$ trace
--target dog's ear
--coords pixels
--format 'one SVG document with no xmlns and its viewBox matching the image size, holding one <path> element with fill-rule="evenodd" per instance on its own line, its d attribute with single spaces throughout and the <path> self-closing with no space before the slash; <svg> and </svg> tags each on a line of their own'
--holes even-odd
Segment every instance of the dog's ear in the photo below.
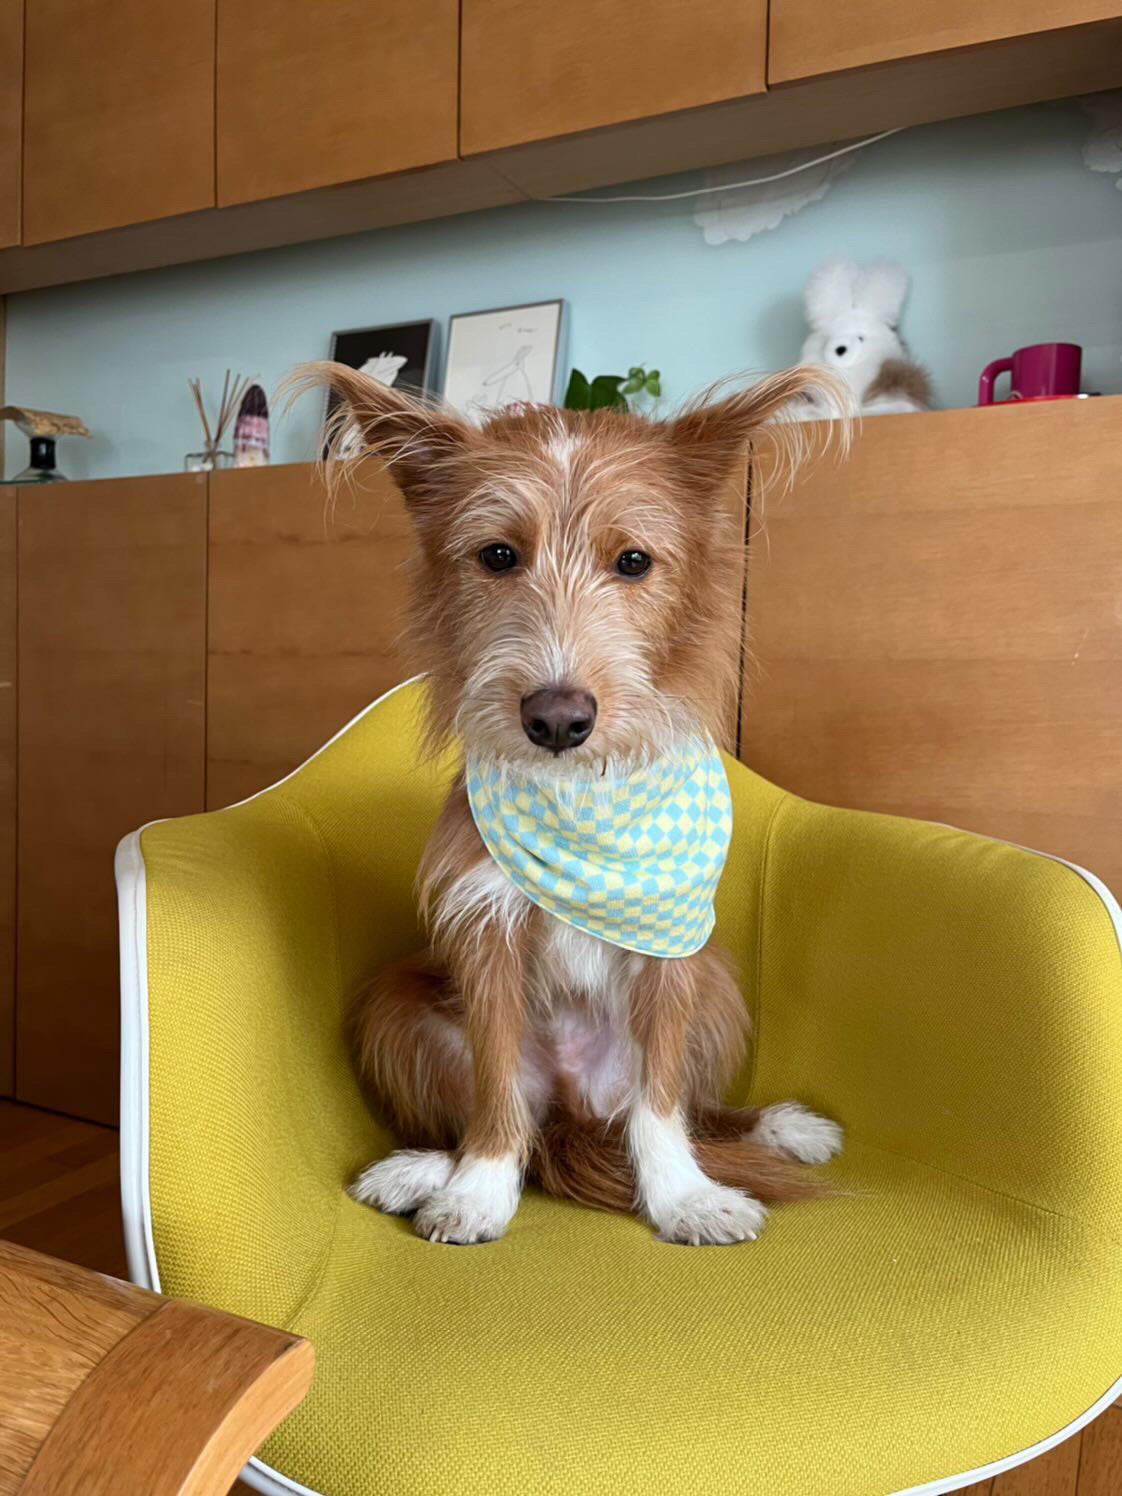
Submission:
<svg viewBox="0 0 1122 1496">
<path fill-rule="evenodd" d="M 339 472 L 374 452 L 384 461 L 408 502 L 421 504 L 438 499 L 450 464 L 463 457 L 477 440 L 476 430 L 449 407 L 390 387 L 341 363 L 327 361 L 305 364 L 284 382 L 295 398 L 308 389 L 325 386 L 339 398 L 326 430 L 328 485 L 338 480 Z"/>
<path fill-rule="evenodd" d="M 665 431 L 690 481 L 701 493 L 714 491 L 727 482 L 737 464 L 745 461 L 751 449 L 768 449 L 769 481 L 787 485 L 806 457 L 835 438 L 847 444 L 853 401 L 847 385 L 824 369 L 799 365 L 722 398 L 715 398 L 712 390 L 665 423 Z M 830 424 L 807 425 L 818 417 Z"/>
</svg>

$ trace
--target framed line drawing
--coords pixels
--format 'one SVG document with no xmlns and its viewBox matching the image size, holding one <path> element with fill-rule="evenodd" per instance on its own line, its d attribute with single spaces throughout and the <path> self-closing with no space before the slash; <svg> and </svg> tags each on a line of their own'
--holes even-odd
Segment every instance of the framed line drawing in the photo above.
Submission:
<svg viewBox="0 0 1122 1496">
<path fill-rule="evenodd" d="M 457 315 L 450 318 L 443 398 L 467 416 L 478 419 L 511 403 L 555 403 L 561 397 L 562 359 L 567 307 L 562 299 Z"/>
</svg>

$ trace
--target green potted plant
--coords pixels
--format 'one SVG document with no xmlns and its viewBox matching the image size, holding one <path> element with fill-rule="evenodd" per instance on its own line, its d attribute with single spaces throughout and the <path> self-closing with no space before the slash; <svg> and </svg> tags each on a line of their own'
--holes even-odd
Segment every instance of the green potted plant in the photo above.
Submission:
<svg viewBox="0 0 1122 1496">
<path fill-rule="evenodd" d="M 566 409 L 585 411 L 603 409 L 627 410 L 631 408 L 629 397 L 647 394 L 655 398 L 661 396 L 661 377 L 658 369 L 648 371 L 644 366 L 632 366 L 626 376 L 603 374 L 589 380 L 578 368 L 572 370 L 563 404 Z"/>
</svg>

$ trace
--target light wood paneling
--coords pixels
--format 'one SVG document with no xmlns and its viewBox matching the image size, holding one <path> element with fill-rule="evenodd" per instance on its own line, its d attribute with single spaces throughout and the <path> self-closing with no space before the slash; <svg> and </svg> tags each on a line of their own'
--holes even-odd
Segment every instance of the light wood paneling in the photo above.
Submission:
<svg viewBox="0 0 1122 1496">
<path fill-rule="evenodd" d="M 1122 19 L 1012 39 L 983 47 L 908 59 L 774 89 L 770 92 L 529 143 L 459 161 L 217 209 L 213 208 L 51 243 L 0 249 L 0 292 L 22 290 L 295 243 L 511 203 L 523 197 L 575 192 L 670 172 L 696 169 L 880 130 L 1111 88 L 1122 84 Z"/>
<path fill-rule="evenodd" d="M 0 487 L 0 1095 L 11 1094 L 14 1084 L 16 860 L 16 788 L 17 784 L 16 619 L 16 489 Z"/>
<path fill-rule="evenodd" d="M 21 221 L 21 202 L 24 0 L 0 0 L 0 246 L 19 244 Z"/>
<path fill-rule="evenodd" d="M 113 855 L 118 838 L 150 819 L 190 813 L 202 809 L 204 774 L 206 483 L 196 475 L 177 475 L 19 490 L 19 773 L 17 1094 L 21 1099 L 105 1122 L 117 1117 L 118 996 Z"/>
<path fill-rule="evenodd" d="M 981 6 L 970 0 L 910 0 L 906 5 L 894 0 L 854 0 L 843 6 L 824 6 L 817 0 L 771 0 L 768 72 L 770 85 L 898 59 L 976 46 L 1026 34 L 1045 33 L 1118 17 L 1117 0 L 992 0 Z"/>
<path fill-rule="evenodd" d="M 1086 1428 L 1082 1434 L 1082 1455 L 1079 1473 L 1078 1496 L 1116 1496 L 1122 1489 L 1122 1412 L 1116 1404 Z M 1011 1496 L 1011 1493 L 994 1492 L 994 1496 Z"/>
<path fill-rule="evenodd" d="M 211 209 L 47 244 L 0 250 L 0 292 L 12 292 L 260 250 L 507 204 L 521 199 L 522 194 L 488 165 L 480 161 L 455 163 L 343 186 L 324 188 L 245 205 Z"/>
<path fill-rule="evenodd" d="M 995 1478 L 992 1485 L 992 1496 L 1078 1496 L 1088 1496 L 1087 1490 L 1080 1478 L 1081 1439 L 1086 1436 L 1077 1434 L 1043 1455 Z"/>
<path fill-rule="evenodd" d="M 458 0 L 322 0 L 310 11 L 306 0 L 273 0 L 264 13 L 256 0 L 218 0 L 218 203 L 233 204 L 453 160 L 457 153 Z"/>
<path fill-rule="evenodd" d="M 23 241 L 32 244 L 201 209 L 214 203 L 214 140 L 215 0 L 181 0 L 155 8 L 145 0 L 26 0 Z"/>
<path fill-rule="evenodd" d="M 694 0 L 686 6 L 675 0 L 570 0 L 562 6 L 551 0 L 463 0 L 461 146 L 466 155 L 762 92 L 765 85 L 767 0 Z"/>
<path fill-rule="evenodd" d="M 1122 460 L 1115 437 L 1122 399 L 1103 399 L 867 420 L 846 465 L 822 464 L 789 495 L 773 505 L 763 531 L 756 525 L 749 552 L 748 633 L 751 654 L 745 683 L 740 752 L 749 765 L 798 794 L 828 802 L 944 821 L 1072 858 L 1122 891 L 1122 716 L 1116 707 L 1122 690 L 1122 535 L 1117 506 Z"/>
<path fill-rule="evenodd" d="M 406 674 L 398 644 L 406 597 L 404 563 L 412 548 L 411 532 L 400 493 L 383 471 L 372 468 L 360 487 L 340 492 L 332 515 L 314 468 L 305 465 L 218 473 L 212 477 L 210 512 L 207 801 L 210 808 L 228 804 L 257 791 L 296 767 L 367 704 Z"/>
<path fill-rule="evenodd" d="M 633 121 L 590 133 L 562 136 L 496 152 L 484 158 L 514 184 L 532 197 L 575 192 L 861 136 L 897 126 L 909 126 L 1116 87 L 1122 83 L 1122 19 L 1096 25 L 1022 37 L 963 52 L 933 54 L 782 87 L 740 100 Z"/>
</svg>

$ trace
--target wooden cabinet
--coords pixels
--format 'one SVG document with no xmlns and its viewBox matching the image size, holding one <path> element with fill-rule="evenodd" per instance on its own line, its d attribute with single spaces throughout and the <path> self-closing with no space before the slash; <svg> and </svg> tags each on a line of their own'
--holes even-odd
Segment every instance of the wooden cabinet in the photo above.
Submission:
<svg viewBox="0 0 1122 1496">
<path fill-rule="evenodd" d="M 16 865 L 15 860 L 16 824 L 16 512 L 16 489 L 9 487 L 0 488 L 0 1096 L 12 1094 L 14 1078 Z"/>
<path fill-rule="evenodd" d="M 206 208 L 214 202 L 214 140 L 215 0 L 179 0 L 159 7 L 143 0 L 26 0 L 23 243 L 34 244 Z"/>
<path fill-rule="evenodd" d="M 23 51 L 24 0 L 0 0 L 0 247 L 18 244 L 20 237 L 21 202 Z"/>
<path fill-rule="evenodd" d="M 235 802 L 269 785 L 300 764 L 371 701 L 405 676 L 399 644 L 406 598 L 405 564 L 414 543 L 401 495 L 384 471 L 375 470 L 330 505 L 314 469 L 304 465 L 217 473 L 211 477 L 209 548 L 208 713 L 207 805 L 209 809 Z"/>
<path fill-rule="evenodd" d="M 18 992 L 16 1038 L 16 1089 L 21 1100 L 111 1123 L 117 1117 L 119 1012 L 114 849 L 121 836 L 150 819 L 201 811 L 204 795 L 206 483 L 203 477 L 184 475 L 19 489 L 19 581 Z"/>
<path fill-rule="evenodd" d="M 462 0 L 461 150 L 467 155 L 758 93 L 764 89 L 767 45 L 767 0 L 567 0 Z"/>
<path fill-rule="evenodd" d="M 819 0 L 771 0 L 768 73 L 769 84 L 788 82 L 904 58 L 908 58 L 1112 19 L 1120 14 L 1119 0 L 989 0 L 985 5 L 969 0 L 851 0 L 845 5 L 822 5 Z"/>
<path fill-rule="evenodd" d="M 942 821 L 1060 855 L 1089 868 L 1122 894 L 1122 712 L 1121 530 L 1117 503 L 1122 467 L 1117 437 L 1122 397 L 867 419 L 847 462 L 822 461 L 792 492 L 769 506 L 767 524 L 750 542 L 747 596 L 750 657 L 744 685 L 740 756 L 752 767 L 795 793 L 824 802 Z"/>
<path fill-rule="evenodd" d="M 450 161 L 457 155 L 458 0 L 323 0 L 311 8 L 305 0 L 276 0 L 264 9 L 256 0 L 218 0 L 217 115 L 218 202 L 225 206 Z"/>
</svg>

